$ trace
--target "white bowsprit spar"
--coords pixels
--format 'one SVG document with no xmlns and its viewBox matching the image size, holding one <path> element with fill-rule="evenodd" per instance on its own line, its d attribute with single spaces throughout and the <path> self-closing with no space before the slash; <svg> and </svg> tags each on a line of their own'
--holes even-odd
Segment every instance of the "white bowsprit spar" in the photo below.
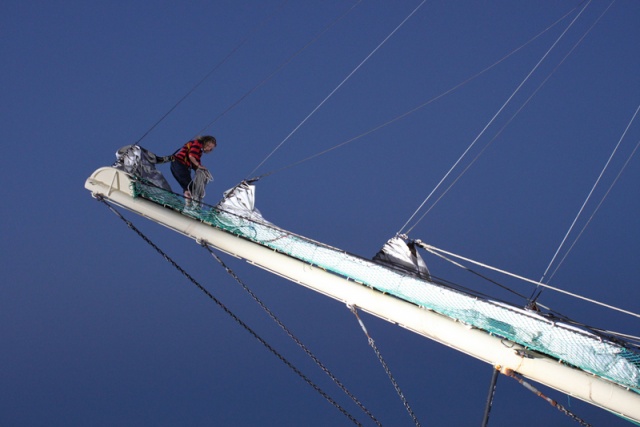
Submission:
<svg viewBox="0 0 640 427">
<path fill-rule="evenodd" d="M 184 199 L 155 185 L 147 184 L 116 168 L 105 167 L 97 170 L 86 180 L 85 186 L 94 196 L 103 198 L 169 228 L 322 294 L 343 302 L 488 363 L 504 372 L 516 372 L 525 377 L 614 413 L 633 422 L 640 423 L 640 352 L 635 346 L 605 337 L 587 329 L 556 321 L 542 314 L 498 301 L 479 297 L 436 283 L 423 274 L 412 274 L 385 264 L 356 256 L 282 229 L 264 220 L 254 206 L 254 186 L 244 183 L 230 191 L 220 205 L 193 211 L 184 209 Z"/>
</svg>

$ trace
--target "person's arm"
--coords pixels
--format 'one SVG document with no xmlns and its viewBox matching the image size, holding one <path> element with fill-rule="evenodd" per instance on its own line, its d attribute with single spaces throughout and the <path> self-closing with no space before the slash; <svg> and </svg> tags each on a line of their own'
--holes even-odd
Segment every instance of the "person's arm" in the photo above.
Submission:
<svg viewBox="0 0 640 427">
<path fill-rule="evenodd" d="M 170 162 L 175 160 L 175 157 L 172 155 L 168 155 L 170 156 L 163 156 L 161 157 L 157 156 L 156 159 L 156 163 L 160 164 Z"/>
<path fill-rule="evenodd" d="M 206 169 L 206 168 L 196 157 L 189 154 L 189 161 L 195 166 L 196 170 L 199 169 Z"/>
<path fill-rule="evenodd" d="M 189 155 L 188 157 L 190 162 L 194 165 L 196 170 L 202 168 L 206 169 L 198 160 L 196 157 L 190 154 Z"/>
<path fill-rule="evenodd" d="M 191 145 L 187 157 L 196 170 L 204 167 L 201 162 L 201 158 L 203 153 L 203 144 L 198 141 L 194 141 Z"/>
</svg>

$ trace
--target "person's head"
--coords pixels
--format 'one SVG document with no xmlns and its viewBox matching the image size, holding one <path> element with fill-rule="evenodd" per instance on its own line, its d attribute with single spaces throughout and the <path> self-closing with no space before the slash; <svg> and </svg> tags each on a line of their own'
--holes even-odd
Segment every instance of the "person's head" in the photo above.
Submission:
<svg viewBox="0 0 640 427">
<path fill-rule="evenodd" d="M 206 154 L 210 152 L 217 146 L 217 142 L 215 137 L 209 135 L 205 135 L 198 138 L 203 144 L 203 150 Z"/>
</svg>

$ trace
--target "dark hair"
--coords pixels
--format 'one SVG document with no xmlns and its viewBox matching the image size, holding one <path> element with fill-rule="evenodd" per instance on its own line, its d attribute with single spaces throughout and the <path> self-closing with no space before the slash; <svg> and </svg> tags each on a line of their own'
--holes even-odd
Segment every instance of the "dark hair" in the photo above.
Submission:
<svg viewBox="0 0 640 427">
<path fill-rule="evenodd" d="M 203 145 L 209 142 L 213 143 L 214 146 L 217 146 L 217 142 L 215 137 L 208 135 L 204 135 L 206 136 L 199 136 L 197 139 L 203 143 Z"/>
</svg>

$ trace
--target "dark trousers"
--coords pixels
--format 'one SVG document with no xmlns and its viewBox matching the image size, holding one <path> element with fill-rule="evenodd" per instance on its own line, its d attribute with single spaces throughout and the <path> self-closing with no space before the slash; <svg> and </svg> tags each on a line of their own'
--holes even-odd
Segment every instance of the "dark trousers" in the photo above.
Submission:
<svg viewBox="0 0 640 427">
<path fill-rule="evenodd" d="M 191 172 L 190 168 L 181 163 L 177 161 L 172 161 L 170 167 L 172 174 L 183 190 L 184 191 L 191 191 L 191 185 L 192 181 Z"/>
</svg>

